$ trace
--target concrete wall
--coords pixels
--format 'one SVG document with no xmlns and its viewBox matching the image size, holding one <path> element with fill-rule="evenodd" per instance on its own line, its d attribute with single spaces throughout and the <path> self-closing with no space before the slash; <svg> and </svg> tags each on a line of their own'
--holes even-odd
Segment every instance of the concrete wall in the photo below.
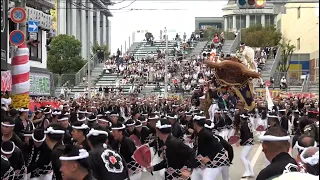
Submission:
<svg viewBox="0 0 320 180">
<path fill-rule="evenodd" d="M 306 53 L 310 54 L 310 59 L 319 58 L 319 17 L 316 12 L 320 8 L 314 8 L 318 5 L 315 3 L 310 3 L 298 4 L 295 3 L 291 4 L 286 4 L 286 14 L 280 15 L 281 25 L 281 31 L 284 38 L 291 41 L 291 43 L 297 47 L 295 53 Z M 300 40 L 300 45 L 298 44 Z"/>
</svg>

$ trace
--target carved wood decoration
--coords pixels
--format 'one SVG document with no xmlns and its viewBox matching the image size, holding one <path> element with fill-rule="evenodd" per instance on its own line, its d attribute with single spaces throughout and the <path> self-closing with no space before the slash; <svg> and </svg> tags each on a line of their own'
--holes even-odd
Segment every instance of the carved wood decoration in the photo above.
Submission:
<svg viewBox="0 0 320 180">
<path fill-rule="evenodd" d="M 204 63 L 209 67 L 215 69 L 215 72 L 218 79 L 223 81 L 228 85 L 234 86 L 243 84 L 245 81 L 251 78 L 260 78 L 260 74 L 256 72 L 249 69 L 243 64 L 241 62 L 238 58 L 234 57 L 230 58 L 232 59 L 226 60 L 222 60 L 222 62 L 217 63 L 210 61 L 205 61 Z"/>
</svg>

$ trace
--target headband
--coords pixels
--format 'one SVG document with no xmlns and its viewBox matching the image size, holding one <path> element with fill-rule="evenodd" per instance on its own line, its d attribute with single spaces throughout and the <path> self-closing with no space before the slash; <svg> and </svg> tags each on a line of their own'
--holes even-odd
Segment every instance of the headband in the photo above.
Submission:
<svg viewBox="0 0 320 180">
<path fill-rule="evenodd" d="M 126 127 L 123 123 L 121 127 L 111 127 L 112 130 L 119 130 L 127 128 Z"/>
<path fill-rule="evenodd" d="M 99 118 L 98 121 L 109 122 L 108 120 Z"/>
<path fill-rule="evenodd" d="M 21 112 L 29 112 L 29 109 L 20 108 L 18 111 Z"/>
<path fill-rule="evenodd" d="M 168 124 L 161 125 L 160 119 L 156 124 L 156 128 L 160 129 L 171 128 L 171 126 L 172 125 Z"/>
<path fill-rule="evenodd" d="M 261 136 L 258 138 L 262 141 L 274 142 L 275 141 L 289 141 L 291 139 L 290 136 L 283 136 L 281 137 L 269 135 L 264 135 L 262 136 Z"/>
<path fill-rule="evenodd" d="M 81 119 L 78 118 L 77 120 L 81 122 L 86 121 L 88 119 L 85 117 Z"/>
<path fill-rule="evenodd" d="M 6 124 L 3 122 L 1 122 L 1 125 L 8 127 L 14 127 L 16 125 L 14 124 Z"/>
<path fill-rule="evenodd" d="M 6 154 L 4 155 L 9 155 L 13 153 L 15 149 L 16 146 L 15 146 L 14 142 L 10 142 L 13 144 L 13 149 L 10 151 L 4 151 L 2 147 L 1 148 L 1 153 Z"/>
<path fill-rule="evenodd" d="M 294 148 L 296 148 L 301 151 L 305 150 L 306 149 L 310 147 L 303 147 L 299 145 L 298 141 L 297 140 L 294 146 Z M 318 143 L 317 145 L 317 141 L 316 143 L 315 141 L 313 146 L 309 146 L 312 147 L 317 147 Z"/>
<path fill-rule="evenodd" d="M 64 117 L 62 118 L 57 120 L 60 121 L 69 120 L 69 118 L 68 117 Z"/>
<path fill-rule="evenodd" d="M 34 134 L 30 135 L 32 136 L 33 141 L 39 143 L 45 141 L 46 137 L 46 135 L 44 135 L 44 138 L 40 140 L 35 139 Z"/>
<path fill-rule="evenodd" d="M 149 117 L 148 119 L 151 120 L 159 119 L 159 115 L 158 117 L 157 115 L 153 117 Z"/>
<path fill-rule="evenodd" d="M 72 126 L 73 129 L 83 130 L 84 129 L 89 129 L 89 127 L 85 124 L 80 125 L 82 126 Z"/>
<path fill-rule="evenodd" d="M 247 118 L 250 117 L 243 114 L 241 114 L 240 117 L 243 118 Z"/>
<path fill-rule="evenodd" d="M 56 130 L 52 128 L 54 127 L 49 127 L 49 129 L 48 127 L 46 131 L 43 132 L 46 134 L 63 134 L 66 132 L 63 130 Z"/>
<path fill-rule="evenodd" d="M 66 161 L 72 161 L 77 160 L 84 159 L 89 157 L 89 152 L 88 154 L 87 150 L 83 149 L 79 149 L 79 155 L 77 156 L 69 156 L 71 157 L 65 156 L 61 156 L 60 155 L 59 160 Z"/>
<path fill-rule="evenodd" d="M 303 163 L 306 163 L 311 165 L 312 166 L 313 166 L 319 163 L 319 151 L 318 151 L 313 155 L 311 157 L 305 158 L 302 156 L 306 153 L 307 149 L 306 149 L 300 154 L 300 158 Z"/>
<path fill-rule="evenodd" d="M 173 119 L 177 119 L 179 117 L 177 115 L 171 116 L 169 115 L 168 117 L 168 115 L 165 117 Z"/>
<path fill-rule="evenodd" d="M 134 126 L 135 124 L 136 123 L 132 123 L 130 124 L 126 124 L 126 126 Z"/>
<path fill-rule="evenodd" d="M 213 129 L 215 126 L 214 122 L 213 124 L 212 122 L 211 125 L 209 125 L 205 124 L 204 127 L 209 129 Z"/>
<path fill-rule="evenodd" d="M 86 136 L 89 137 L 93 135 L 93 136 L 104 135 L 108 136 L 108 133 L 105 131 L 100 130 L 96 130 L 92 128 Z"/>
</svg>

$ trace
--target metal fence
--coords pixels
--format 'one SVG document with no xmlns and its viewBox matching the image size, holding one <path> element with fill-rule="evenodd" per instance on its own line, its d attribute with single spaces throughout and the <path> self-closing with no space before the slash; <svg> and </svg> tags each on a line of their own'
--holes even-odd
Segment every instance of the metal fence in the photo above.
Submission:
<svg viewBox="0 0 320 180">
<path fill-rule="evenodd" d="M 275 72 L 273 78 L 274 76 L 275 81 L 275 83 L 274 81 L 275 86 L 279 86 L 282 77 L 286 77 L 286 79 L 287 85 L 292 86 L 302 86 L 304 81 L 304 77 L 303 79 L 301 75 L 308 75 L 309 71 L 305 70 L 290 70 L 287 72 Z"/>
</svg>

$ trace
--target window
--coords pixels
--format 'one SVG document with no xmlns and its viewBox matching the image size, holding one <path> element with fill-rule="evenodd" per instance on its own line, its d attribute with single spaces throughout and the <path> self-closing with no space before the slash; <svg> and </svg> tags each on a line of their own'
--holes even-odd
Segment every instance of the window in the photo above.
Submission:
<svg viewBox="0 0 320 180">
<path fill-rule="evenodd" d="M 265 15 L 265 25 L 274 25 L 274 15 Z"/>
<path fill-rule="evenodd" d="M 239 29 L 241 28 L 240 25 L 241 27 L 240 22 L 240 17 L 242 16 L 238 15 L 236 17 L 236 28 Z"/>
<path fill-rule="evenodd" d="M 301 8 L 299 6 L 297 9 L 297 18 L 299 19 L 301 15 Z"/>
<path fill-rule="evenodd" d="M 250 26 L 255 25 L 255 15 L 250 15 Z"/>
<path fill-rule="evenodd" d="M 42 53 L 41 55 L 42 51 L 42 47 L 41 49 L 42 43 L 42 33 L 45 33 L 45 31 L 42 31 L 40 28 L 37 34 L 37 39 L 38 43 L 34 43 L 28 44 L 30 60 L 41 61 Z M 30 36 L 29 32 L 27 32 L 27 36 L 28 40 L 30 40 Z"/>
<path fill-rule="evenodd" d="M 300 38 L 298 38 L 297 41 L 297 48 L 299 51 L 300 47 Z"/>
<path fill-rule="evenodd" d="M 240 28 L 246 28 L 246 16 L 245 15 L 241 15 L 240 18 Z"/>
<path fill-rule="evenodd" d="M 260 24 L 261 26 L 261 15 L 257 15 L 255 16 L 256 20 L 255 24 L 257 25 Z"/>
<path fill-rule="evenodd" d="M 227 17 L 228 26 L 227 26 L 229 30 L 232 30 L 234 28 L 233 25 L 233 18 L 234 17 L 231 16 Z"/>
</svg>

